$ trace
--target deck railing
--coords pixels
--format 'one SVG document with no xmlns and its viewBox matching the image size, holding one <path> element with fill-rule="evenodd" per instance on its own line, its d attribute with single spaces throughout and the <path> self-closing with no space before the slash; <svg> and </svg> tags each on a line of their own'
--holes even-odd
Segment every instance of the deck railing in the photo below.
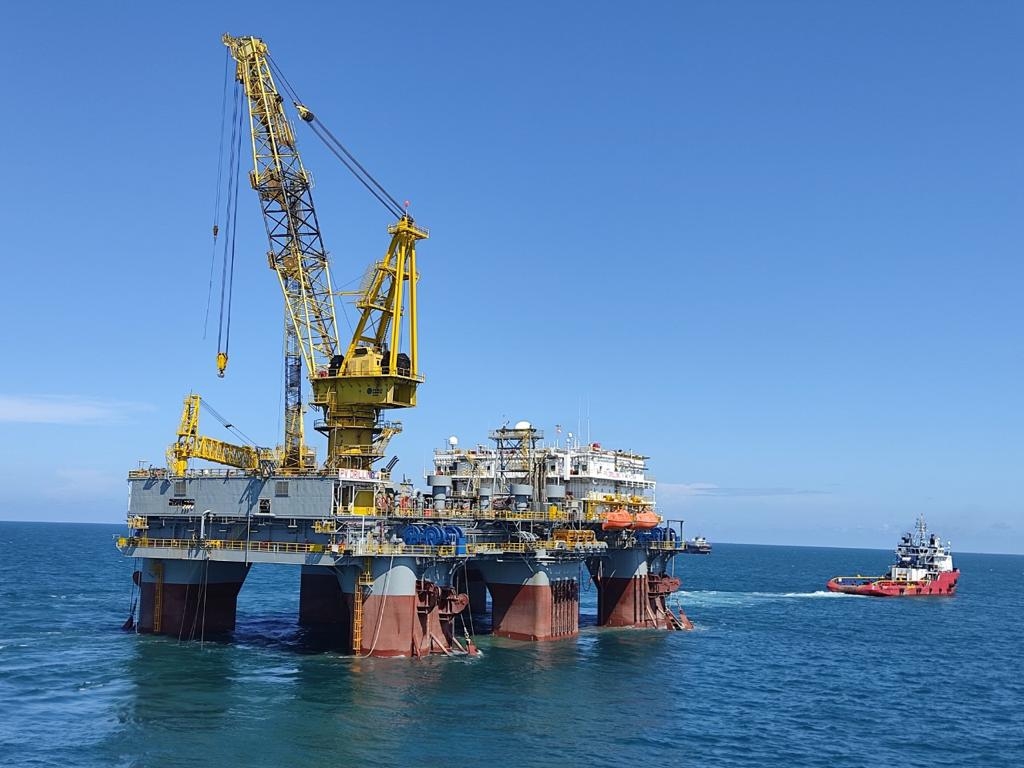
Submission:
<svg viewBox="0 0 1024 768">
<path fill-rule="evenodd" d="M 116 540 L 117 547 L 123 551 L 136 548 L 156 549 L 250 551 L 277 554 L 320 554 L 327 553 L 363 556 L 425 556 L 448 557 L 480 554 L 529 553 L 540 551 L 566 551 L 604 549 L 604 542 L 569 542 L 558 540 L 483 542 L 465 545 L 464 555 L 455 545 L 411 545 L 402 543 L 362 542 L 333 544 L 206 539 L 133 537 L 119 536 Z M 650 542 L 647 547 L 657 549 L 671 549 L 672 542 Z"/>
</svg>

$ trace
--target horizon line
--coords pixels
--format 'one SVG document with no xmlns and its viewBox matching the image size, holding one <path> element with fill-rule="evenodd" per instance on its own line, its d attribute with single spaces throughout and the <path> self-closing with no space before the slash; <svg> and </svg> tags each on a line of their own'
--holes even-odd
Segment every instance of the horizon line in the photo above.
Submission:
<svg viewBox="0 0 1024 768">
<path fill-rule="evenodd" d="M 828 544 L 804 544 L 751 542 L 709 541 L 713 547 L 717 545 L 734 546 L 773 547 L 788 547 L 822 549 L 836 549 L 882 551 L 882 552 L 891 551 L 893 547 L 846 547 Z M 125 526 L 124 522 L 84 521 L 32 520 L 16 519 L 0 519 L 0 523 L 21 523 L 47 525 L 89 525 L 112 526 Z M 1024 557 L 1024 552 L 1006 552 L 972 551 L 965 550 L 954 553 L 960 555 L 986 555 Z"/>
</svg>

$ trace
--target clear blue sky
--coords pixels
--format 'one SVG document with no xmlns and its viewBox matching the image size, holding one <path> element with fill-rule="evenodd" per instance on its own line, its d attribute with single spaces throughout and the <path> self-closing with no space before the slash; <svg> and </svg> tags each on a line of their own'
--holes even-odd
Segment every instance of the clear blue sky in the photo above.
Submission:
<svg viewBox="0 0 1024 768">
<path fill-rule="evenodd" d="M 589 407 L 592 439 L 650 454 L 664 513 L 687 519 L 687 532 L 722 541 L 889 547 L 920 511 L 957 550 L 1024 553 L 1024 335 L 1022 331 L 1024 172 L 1024 6 L 1016 2 L 805 2 L 481 3 L 22 3 L 7 5 L 0 34 L 4 89 L 4 290 L 0 411 L 0 519 L 122 521 L 126 471 L 140 459 L 161 462 L 185 393 L 194 388 L 260 444 L 279 440 L 281 296 L 270 270 L 255 193 L 242 187 L 231 365 L 226 380 L 215 378 L 215 338 L 203 340 L 224 64 L 221 33 L 260 35 L 310 107 L 433 233 L 420 249 L 422 361 L 428 380 L 393 447 L 403 457 L 398 469 L 418 478 L 432 450 L 452 433 L 473 444 L 505 420 L 529 419 L 553 435 L 557 422 L 572 430 Z M 337 284 L 356 279 L 387 244 L 385 211 L 299 126 L 300 149 L 317 182 L 315 197 Z"/>
</svg>

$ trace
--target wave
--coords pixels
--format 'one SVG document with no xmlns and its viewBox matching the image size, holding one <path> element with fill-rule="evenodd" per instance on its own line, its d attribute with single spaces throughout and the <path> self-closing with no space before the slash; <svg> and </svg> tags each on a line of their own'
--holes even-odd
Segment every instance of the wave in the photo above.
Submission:
<svg viewBox="0 0 1024 768">
<path fill-rule="evenodd" d="M 683 600 L 685 604 L 744 604 L 761 601 L 801 599 L 830 599 L 851 597 L 850 595 L 824 590 L 819 590 L 804 592 L 773 592 L 757 591 L 737 592 L 714 590 L 681 590 L 677 593 Z"/>
</svg>

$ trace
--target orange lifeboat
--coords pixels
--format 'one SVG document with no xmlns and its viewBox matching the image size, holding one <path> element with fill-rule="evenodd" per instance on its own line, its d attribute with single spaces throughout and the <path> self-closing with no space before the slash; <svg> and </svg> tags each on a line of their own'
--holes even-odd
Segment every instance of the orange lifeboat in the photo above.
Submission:
<svg viewBox="0 0 1024 768">
<path fill-rule="evenodd" d="M 633 527 L 637 529 L 651 529 L 657 527 L 661 521 L 661 517 L 648 508 L 637 514 Z"/>
<path fill-rule="evenodd" d="M 619 507 L 605 514 L 602 526 L 602 530 L 623 530 L 629 528 L 633 523 L 632 516 L 623 507 Z"/>
</svg>

